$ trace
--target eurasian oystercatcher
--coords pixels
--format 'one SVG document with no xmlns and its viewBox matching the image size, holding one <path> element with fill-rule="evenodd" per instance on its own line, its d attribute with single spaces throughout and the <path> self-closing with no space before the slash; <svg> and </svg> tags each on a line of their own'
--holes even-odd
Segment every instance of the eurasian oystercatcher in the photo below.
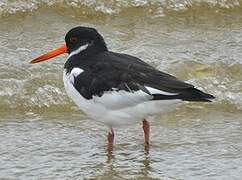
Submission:
<svg viewBox="0 0 242 180">
<path fill-rule="evenodd" d="M 78 26 L 72 29 L 65 35 L 65 44 L 60 47 L 45 54 L 31 61 L 31 63 L 36 63 L 47 60 L 64 53 L 68 53 L 69 55 L 64 66 L 64 71 L 63 75 L 64 85 L 67 93 L 75 103 L 80 108 L 92 119 L 103 123 L 110 128 L 108 135 L 108 148 L 112 149 L 114 137 L 114 133 L 113 128 L 118 126 L 136 123 L 143 121 L 144 138 L 145 146 L 149 146 L 149 139 L 150 129 L 148 121 L 146 119 L 148 116 L 167 111 L 178 104 L 183 101 L 196 101 L 209 102 L 215 96 L 203 92 L 197 89 L 192 85 L 179 80 L 173 76 L 158 70 L 136 57 L 124 54 L 109 51 L 103 38 L 94 28 Z"/>
</svg>

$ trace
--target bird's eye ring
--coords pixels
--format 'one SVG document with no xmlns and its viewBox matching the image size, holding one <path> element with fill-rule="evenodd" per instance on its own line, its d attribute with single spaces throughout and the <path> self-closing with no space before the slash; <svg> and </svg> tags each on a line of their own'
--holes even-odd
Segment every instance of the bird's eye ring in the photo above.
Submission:
<svg viewBox="0 0 242 180">
<path fill-rule="evenodd" d="M 71 43 L 77 43 L 78 41 L 77 37 L 71 37 L 70 40 Z"/>
</svg>

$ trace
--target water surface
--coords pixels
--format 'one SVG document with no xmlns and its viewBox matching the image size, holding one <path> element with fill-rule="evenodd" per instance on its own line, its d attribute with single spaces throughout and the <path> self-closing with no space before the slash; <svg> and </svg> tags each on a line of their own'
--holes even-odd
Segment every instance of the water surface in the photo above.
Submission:
<svg viewBox="0 0 242 180">
<path fill-rule="evenodd" d="M 0 2 L 0 143 L 0 179 L 96 179 L 128 179 L 132 178 L 141 179 L 241 179 L 242 173 L 242 18 L 242 1 L 214 1 L 210 0 L 174 1 L 88 1 L 40 1 L 6 1 Z M 65 33 L 71 28 L 78 25 L 96 27 L 105 37 L 109 49 L 137 56 L 159 69 L 172 74 L 195 85 L 201 89 L 216 96 L 216 101 L 212 103 L 187 103 L 170 112 L 150 118 L 151 126 L 151 147 L 148 155 L 144 150 L 141 124 L 125 128 L 116 129 L 115 144 L 113 155 L 108 154 L 106 150 L 106 140 L 107 128 L 88 119 L 74 104 L 66 95 L 63 87 L 62 76 L 62 71 L 66 56 L 59 57 L 52 61 L 35 65 L 28 64 L 31 59 L 63 43 Z"/>
</svg>

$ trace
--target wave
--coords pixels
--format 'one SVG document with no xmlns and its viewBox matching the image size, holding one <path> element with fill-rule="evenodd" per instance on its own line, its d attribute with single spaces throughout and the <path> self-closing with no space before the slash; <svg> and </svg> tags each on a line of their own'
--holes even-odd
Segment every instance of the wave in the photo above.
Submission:
<svg viewBox="0 0 242 180">
<path fill-rule="evenodd" d="M 111 15 L 118 14 L 124 11 L 133 11 L 135 7 L 135 9 L 140 8 L 149 13 L 150 14 L 161 16 L 168 14 L 171 12 L 184 12 L 192 10 L 193 11 L 199 11 L 210 10 L 216 13 L 220 11 L 229 10 L 242 9 L 242 0 L 131 0 L 127 1 L 115 0 L 55 0 L 51 1 L 43 0 L 4 0 L 0 2 L 0 16 L 7 16 L 12 15 L 18 13 L 30 13 L 39 9 L 44 8 L 50 8 L 54 10 L 59 8 L 64 9 L 62 8 L 80 11 L 77 13 L 88 15 L 92 14 L 92 15 L 100 13 L 106 15 Z"/>
<path fill-rule="evenodd" d="M 2 85 L 0 88 L 0 114 L 12 112 L 18 113 L 25 112 L 63 112 L 69 112 L 75 110 L 75 106 L 69 99 L 66 95 L 63 87 L 61 78 L 62 74 L 59 70 L 62 68 L 49 70 L 44 68 L 47 72 L 43 74 L 40 69 L 34 67 L 34 68 L 19 67 L 12 65 L 1 65 L 0 82 Z"/>
<path fill-rule="evenodd" d="M 63 86 L 61 66 L 59 65 L 55 66 L 40 66 L 32 67 L 28 66 L 20 68 L 20 67 L 17 68 L 13 66 L 2 66 L 0 76 L 0 95 L 0 114 L 23 113 L 65 113 L 76 112 L 78 109 L 66 94 Z M 191 79 L 188 81 L 198 87 L 203 87 L 201 90 L 208 92 L 216 96 L 215 102 L 207 104 L 203 102 L 202 106 L 210 106 L 219 111 L 222 109 L 226 111 L 234 112 L 242 110 L 242 95 L 240 87 L 241 83 L 238 79 L 240 72 L 241 65 L 236 65 L 228 67 L 224 64 L 215 64 L 207 65 L 196 63 L 192 61 L 177 65 L 180 67 L 174 66 L 169 70 L 172 73 L 183 79 Z M 229 74 L 232 74 L 231 78 L 225 77 Z M 217 76 L 213 73 L 218 73 L 222 75 Z M 184 71 L 178 71 L 178 69 L 182 69 Z M 187 69 L 191 70 L 187 74 Z"/>
</svg>

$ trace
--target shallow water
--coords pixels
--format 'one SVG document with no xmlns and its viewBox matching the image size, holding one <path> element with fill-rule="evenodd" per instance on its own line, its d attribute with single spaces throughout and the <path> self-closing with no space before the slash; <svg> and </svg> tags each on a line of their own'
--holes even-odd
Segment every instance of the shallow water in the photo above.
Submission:
<svg viewBox="0 0 242 180">
<path fill-rule="evenodd" d="M 80 179 L 84 178 L 119 179 L 241 179 L 242 173 L 242 1 L 214 1 L 210 0 L 174 1 L 126 1 L 87 1 L 54 1 L 50 3 L 43 1 L 23 1 L 0 1 L 0 142 L 0 179 Z M 76 107 L 66 95 L 62 81 L 62 72 L 65 56 L 57 58 L 52 61 L 35 65 L 27 64 L 31 59 L 63 43 L 65 32 L 77 25 L 82 25 L 96 27 L 104 36 L 109 48 L 115 51 L 131 54 L 137 56 L 156 67 L 191 83 L 217 97 L 214 103 L 187 103 L 170 112 L 150 118 L 151 126 L 151 147 L 148 155 L 144 150 L 141 124 L 125 128 L 116 129 L 115 144 L 113 155 L 106 153 L 106 127 L 91 121 L 81 112 Z"/>
</svg>

